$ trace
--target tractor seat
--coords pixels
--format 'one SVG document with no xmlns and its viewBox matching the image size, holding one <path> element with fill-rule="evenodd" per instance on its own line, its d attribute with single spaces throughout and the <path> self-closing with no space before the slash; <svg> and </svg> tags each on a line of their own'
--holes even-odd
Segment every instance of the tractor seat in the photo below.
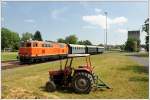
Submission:
<svg viewBox="0 0 150 100">
<path fill-rule="evenodd" d="M 88 66 L 86 65 L 82 65 L 82 66 L 77 67 L 79 68 L 84 68 Z"/>
<path fill-rule="evenodd" d="M 77 68 L 83 68 L 85 66 L 80 66 Z"/>
<path fill-rule="evenodd" d="M 64 74 L 63 70 L 57 70 L 55 71 L 49 71 L 49 75 L 53 75 L 51 76 L 56 75 L 63 75 Z"/>
</svg>

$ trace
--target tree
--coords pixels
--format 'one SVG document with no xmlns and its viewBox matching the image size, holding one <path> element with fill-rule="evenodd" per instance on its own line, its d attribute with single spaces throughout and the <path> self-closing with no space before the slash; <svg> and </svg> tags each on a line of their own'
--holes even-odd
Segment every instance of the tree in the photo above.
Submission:
<svg viewBox="0 0 150 100">
<path fill-rule="evenodd" d="M 65 42 L 71 44 L 77 44 L 78 38 L 77 39 L 76 35 L 69 35 L 71 36 L 67 36 L 65 39 Z"/>
<path fill-rule="evenodd" d="M 146 50 L 149 51 L 149 18 L 147 18 L 144 23 L 143 28 L 142 26 L 142 31 L 145 31 L 147 34 L 145 38 L 146 42 L 145 40 L 146 48 Z"/>
<path fill-rule="evenodd" d="M 79 46 L 80 45 L 83 45 L 83 41 L 81 40 L 82 41 L 78 41 Z"/>
<path fill-rule="evenodd" d="M 132 39 L 134 38 L 129 38 L 125 44 L 125 50 L 128 51 L 132 52 L 139 51 L 140 45 L 140 40 Z"/>
<path fill-rule="evenodd" d="M 57 41 L 57 42 L 62 43 L 66 43 L 66 42 L 63 38 L 59 38 Z"/>
<path fill-rule="evenodd" d="M 36 31 L 33 37 L 33 41 L 34 40 L 42 41 L 42 37 L 40 31 Z"/>
<path fill-rule="evenodd" d="M 1 42 L 2 46 L 1 44 L 2 49 L 9 48 L 14 49 L 12 50 L 17 50 L 19 48 L 19 44 L 20 38 L 18 33 L 10 31 L 10 30 L 6 28 L 2 28 L 1 31 Z"/>
<path fill-rule="evenodd" d="M 32 33 L 26 32 L 27 33 L 23 33 L 22 36 L 21 40 L 23 41 L 27 41 L 28 40 L 33 39 L 33 37 Z"/>
<path fill-rule="evenodd" d="M 100 44 L 97 46 L 104 46 L 104 44 Z"/>
<path fill-rule="evenodd" d="M 125 45 L 120 45 L 120 49 L 123 50 L 125 49 Z"/>
<path fill-rule="evenodd" d="M 88 40 L 86 40 L 82 41 L 82 40 L 78 42 L 78 44 L 83 45 L 92 45 L 92 43 Z"/>
</svg>

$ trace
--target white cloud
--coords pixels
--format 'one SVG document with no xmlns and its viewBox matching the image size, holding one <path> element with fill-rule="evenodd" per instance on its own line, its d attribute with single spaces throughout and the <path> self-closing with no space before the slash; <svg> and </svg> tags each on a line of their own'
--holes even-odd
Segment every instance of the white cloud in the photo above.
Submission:
<svg viewBox="0 0 150 100">
<path fill-rule="evenodd" d="M 24 22 L 33 23 L 36 21 L 32 19 L 25 19 Z"/>
<path fill-rule="evenodd" d="M 99 14 L 97 15 L 83 16 L 82 18 L 84 21 L 89 23 L 93 25 L 97 25 L 104 29 L 106 28 L 106 16 L 101 14 Z M 117 17 L 113 19 L 110 19 L 108 16 L 107 19 L 107 27 L 109 28 L 111 24 L 123 24 L 127 22 L 128 21 L 127 18 L 123 17 Z"/>
<path fill-rule="evenodd" d="M 96 13 L 100 13 L 102 10 L 98 8 L 96 8 L 94 9 Z"/>
<path fill-rule="evenodd" d="M 106 27 L 106 23 L 105 25 L 106 21 L 106 17 L 103 15 L 99 15 L 101 14 L 97 15 L 85 16 L 82 17 L 83 20 L 91 24 L 100 26 L 101 27 L 105 29 Z M 108 22 L 109 24 L 111 20 L 108 18 L 108 20 L 107 18 Z M 109 25 L 108 23 L 108 27 L 109 29 Z"/>
<path fill-rule="evenodd" d="M 116 32 L 123 33 L 127 33 L 127 29 L 117 29 Z"/>
<path fill-rule="evenodd" d="M 112 23 L 117 24 L 123 24 L 127 22 L 129 20 L 127 18 L 123 17 L 118 17 L 114 19 L 113 18 Z"/>
</svg>

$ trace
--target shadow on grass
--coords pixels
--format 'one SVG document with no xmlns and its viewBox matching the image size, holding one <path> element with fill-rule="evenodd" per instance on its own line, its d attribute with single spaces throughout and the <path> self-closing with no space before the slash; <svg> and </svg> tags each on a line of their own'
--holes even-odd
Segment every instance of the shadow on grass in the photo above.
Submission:
<svg viewBox="0 0 150 100">
<path fill-rule="evenodd" d="M 59 87 L 58 88 L 57 86 L 56 91 L 63 93 L 75 93 L 72 88 Z M 41 91 L 47 92 L 48 94 L 48 92 L 45 87 L 46 86 L 43 86 L 39 87 Z"/>
<path fill-rule="evenodd" d="M 61 87 L 57 87 L 56 90 L 57 92 L 69 94 L 76 93 L 74 94 L 79 94 L 81 93 L 77 93 L 72 89 L 74 88 Z M 41 91 L 49 93 L 50 92 L 46 91 L 45 86 L 40 86 L 42 87 L 39 87 Z M 95 92 L 96 91 L 105 91 L 107 89 L 100 89 L 96 88 L 98 89 L 92 89 L 91 91 Z M 84 94 L 84 93 L 81 95 L 87 95 L 89 94 Z M 112 92 L 112 89 L 111 90 Z"/>
<path fill-rule="evenodd" d="M 148 67 L 140 66 L 136 65 L 138 66 L 127 66 L 123 68 L 117 68 L 120 70 L 126 71 L 130 70 L 136 73 L 149 73 L 148 70 L 149 72 Z"/>
<path fill-rule="evenodd" d="M 137 76 L 129 78 L 129 81 L 139 81 L 148 82 L 149 80 L 149 78 L 147 77 L 142 77 Z"/>
</svg>

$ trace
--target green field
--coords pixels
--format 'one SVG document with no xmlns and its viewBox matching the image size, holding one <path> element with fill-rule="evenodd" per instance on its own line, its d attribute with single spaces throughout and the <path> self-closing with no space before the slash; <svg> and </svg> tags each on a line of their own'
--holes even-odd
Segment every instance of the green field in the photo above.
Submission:
<svg viewBox="0 0 150 100">
<path fill-rule="evenodd" d="M 61 90 L 51 93 L 46 92 L 43 88 L 45 84 L 48 79 L 48 70 L 52 70 L 57 69 L 59 65 L 59 61 L 52 62 L 40 64 L 32 65 L 25 67 L 16 68 L 12 69 L 2 70 L 2 98 L 53 98 L 57 99 L 59 98 L 76 99 L 76 98 L 80 99 L 85 98 L 83 99 L 98 98 L 107 98 L 105 99 L 114 98 L 126 98 L 124 99 L 131 98 L 135 98 L 135 99 L 139 98 L 148 99 L 148 90 L 149 92 L 148 83 L 149 79 L 148 74 L 148 70 L 141 66 L 136 63 L 122 53 L 109 53 L 105 54 L 99 55 L 94 55 L 91 57 L 93 65 L 94 67 L 95 65 L 95 73 L 100 74 L 102 80 L 106 82 L 109 86 L 113 88 L 112 90 L 103 90 L 93 91 L 89 93 L 91 94 L 77 94 L 73 92 L 69 91 Z M 74 61 L 73 65 L 78 65 L 83 64 L 83 58 L 79 58 Z"/>
<path fill-rule="evenodd" d="M 135 56 L 142 57 L 149 57 L 149 53 L 147 52 L 141 52 L 134 55 L 137 55 Z"/>
<path fill-rule="evenodd" d="M 17 52 L 3 52 L 2 51 L 1 56 L 2 61 L 8 61 L 13 60 L 17 60 Z"/>
<path fill-rule="evenodd" d="M 131 53 L 126 53 L 126 55 L 131 56 L 144 57 L 149 57 L 149 53 L 147 52 L 135 52 Z"/>
</svg>

